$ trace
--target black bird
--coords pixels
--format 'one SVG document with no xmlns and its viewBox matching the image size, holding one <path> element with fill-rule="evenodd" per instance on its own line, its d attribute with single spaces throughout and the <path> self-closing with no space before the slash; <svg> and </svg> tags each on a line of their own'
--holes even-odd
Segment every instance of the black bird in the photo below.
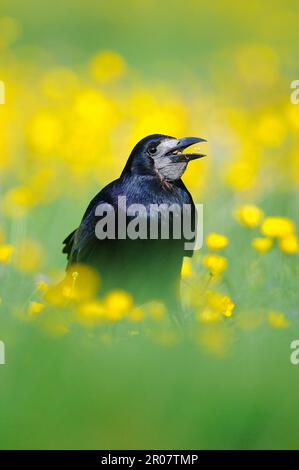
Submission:
<svg viewBox="0 0 299 470">
<path fill-rule="evenodd" d="M 136 303 L 143 303 L 152 299 L 164 301 L 172 314 L 177 316 L 179 311 L 179 284 L 181 268 L 184 256 L 192 256 L 193 250 L 185 250 L 185 236 L 178 238 L 174 236 L 174 225 L 181 217 L 184 203 L 191 208 L 193 230 L 195 226 L 195 207 L 192 197 L 181 179 L 189 161 L 205 156 L 198 153 L 183 153 L 186 147 L 206 140 L 194 137 L 176 138 L 159 134 L 155 134 L 144 138 L 133 149 L 119 178 L 106 186 L 91 201 L 78 228 L 71 233 L 64 241 L 63 252 L 67 254 L 68 262 L 67 268 L 76 263 L 83 263 L 91 266 L 99 272 L 101 279 L 101 292 L 104 293 L 112 289 L 122 289 L 131 293 Z M 169 239 L 163 239 L 162 232 L 163 215 L 158 217 L 158 237 L 152 239 L 148 233 L 147 239 L 138 239 L 121 238 L 118 223 L 122 215 L 121 211 L 125 212 L 125 230 L 134 218 L 125 211 L 133 204 L 142 204 L 146 211 L 143 217 L 148 231 L 153 218 L 150 208 L 152 204 L 175 204 L 176 209 L 170 218 Z M 105 238 L 104 227 L 96 230 L 98 220 L 105 220 L 96 216 L 96 207 L 115 208 L 115 238 Z M 126 197 L 126 208 L 119 208 L 119 197 Z"/>
</svg>

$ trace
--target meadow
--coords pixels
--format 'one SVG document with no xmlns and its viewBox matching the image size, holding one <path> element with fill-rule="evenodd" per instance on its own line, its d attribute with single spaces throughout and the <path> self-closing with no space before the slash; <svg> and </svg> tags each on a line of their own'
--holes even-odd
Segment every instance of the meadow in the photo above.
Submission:
<svg viewBox="0 0 299 470">
<path fill-rule="evenodd" d="M 0 365 L 0 449 L 297 449 L 299 367 L 290 363 L 291 342 L 299 337 L 298 249 L 299 105 L 292 104 L 290 83 L 298 77 L 297 50 L 298 7 L 292 1 L 252 2 L 240 6 L 229 0 L 186 2 L 128 1 L 126 7 L 119 1 L 105 2 L 44 2 L 43 7 L 33 0 L 24 3 L 4 0 L 0 13 L 0 79 L 4 85 L 5 101 L 0 107 L 0 340 L 5 346 L 5 365 Z M 181 291 L 187 319 L 183 329 L 175 328 L 164 305 L 154 299 L 147 305 L 135 305 L 129 294 L 118 290 L 96 299 L 95 292 L 101 281 L 87 267 L 75 267 L 63 282 L 66 260 L 62 252 L 62 240 L 77 226 L 90 199 L 108 182 L 118 177 L 134 144 L 150 133 L 163 133 L 174 136 L 195 135 L 206 138 L 205 151 L 209 156 L 191 164 L 183 178 L 197 203 L 203 203 L 204 245 L 191 259 L 184 260 Z"/>
</svg>

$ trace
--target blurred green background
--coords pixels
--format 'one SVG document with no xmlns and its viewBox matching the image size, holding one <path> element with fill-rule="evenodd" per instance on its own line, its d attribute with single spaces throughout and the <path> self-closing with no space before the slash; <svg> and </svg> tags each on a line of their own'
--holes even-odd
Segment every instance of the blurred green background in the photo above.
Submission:
<svg viewBox="0 0 299 470">
<path fill-rule="evenodd" d="M 6 85 L 6 104 L 0 106 L 0 340 L 5 342 L 6 364 L 0 366 L 0 448 L 5 449 L 215 449 L 298 449 L 298 369 L 290 363 L 290 342 L 298 337 L 298 243 L 297 239 L 299 163 L 298 154 L 299 107 L 290 104 L 290 82 L 298 78 L 298 44 L 299 5 L 290 0 L 238 2 L 232 1 L 136 1 L 0 1 L 0 78 Z M 77 226 L 91 196 L 119 174 L 134 142 L 152 132 L 174 135 L 199 135 L 208 139 L 208 161 L 194 163 L 193 171 L 188 170 L 185 180 L 196 201 L 204 203 L 204 231 L 225 234 L 229 243 L 220 254 L 209 241 L 185 270 L 182 288 L 190 319 L 185 331 L 177 332 L 165 317 L 160 321 L 127 316 L 117 326 L 112 322 L 98 323 L 95 317 L 87 318 L 84 306 L 47 305 L 43 294 L 62 273 L 66 262 L 61 252 L 61 240 Z M 208 311 L 203 301 L 209 288 L 233 300 L 232 311 Z M 269 251 L 254 247 L 253 238 L 268 238 L 273 246 Z M 269 231 L 261 221 L 268 216 L 284 217 L 273 221 Z M 277 234 L 286 220 L 293 228 L 282 236 Z M 248 215 L 248 203 L 261 213 L 257 216 Z"/>
</svg>

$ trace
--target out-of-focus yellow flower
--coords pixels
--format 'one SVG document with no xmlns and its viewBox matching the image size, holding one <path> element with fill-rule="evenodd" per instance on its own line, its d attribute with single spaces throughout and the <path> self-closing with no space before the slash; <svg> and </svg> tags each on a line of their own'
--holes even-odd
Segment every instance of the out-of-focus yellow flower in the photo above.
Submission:
<svg viewBox="0 0 299 470">
<path fill-rule="evenodd" d="M 143 309 L 140 307 L 134 307 L 129 311 L 128 316 L 128 320 L 135 323 L 139 322 L 143 320 L 145 315 Z"/>
<path fill-rule="evenodd" d="M 184 278 L 190 278 L 193 274 L 192 266 L 192 262 L 190 258 L 186 258 L 186 256 L 183 261 L 181 273 L 181 277 Z"/>
<path fill-rule="evenodd" d="M 261 209 L 254 205 L 250 204 L 245 204 L 247 205 L 240 206 L 235 212 L 236 217 L 238 221 L 242 224 L 251 228 L 256 227 L 261 223 L 264 216 L 263 212 Z"/>
<path fill-rule="evenodd" d="M 252 187 L 255 182 L 257 173 L 257 167 L 256 163 L 243 158 L 233 162 L 227 168 L 225 172 L 226 181 L 229 187 L 236 191 L 243 191 L 248 189 Z"/>
<path fill-rule="evenodd" d="M 231 298 L 227 295 L 216 292 L 209 291 L 207 294 L 207 302 L 210 308 L 216 312 L 220 312 L 223 316 L 227 317 L 231 317 L 235 305 Z"/>
<path fill-rule="evenodd" d="M 55 115 L 49 112 L 45 111 L 41 111 L 36 114 L 29 122 L 27 132 L 28 142 L 32 148 L 35 152 L 41 155 L 48 154 L 53 151 L 57 149 L 61 141 L 62 133 L 62 125 L 59 118 Z"/>
<path fill-rule="evenodd" d="M 99 323 L 105 319 L 105 309 L 102 302 L 96 300 L 92 301 L 89 301 L 79 305 L 76 314 L 76 318 L 79 323 L 86 325 L 93 325 Z"/>
<path fill-rule="evenodd" d="M 29 317 L 34 317 L 43 311 L 45 307 L 46 306 L 42 303 L 34 301 L 33 301 L 29 304 L 27 312 Z"/>
<path fill-rule="evenodd" d="M 206 243 L 208 247 L 209 248 L 215 250 L 220 250 L 226 247 L 227 246 L 229 241 L 227 237 L 224 235 L 217 233 L 213 232 L 209 234 L 208 235 L 206 239 Z"/>
<path fill-rule="evenodd" d="M 122 56 L 118 53 L 114 51 L 101 51 L 92 58 L 90 62 L 90 70 L 93 77 L 97 80 L 103 82 L 108 82 L 117 79 L 121 77 L 125 74 L 127 69 L 127 65 L 125 61 Z"/>
<path fill-rule="evenodd" d="M 203 310 L 199 311 L 196 315 L 196 319 L 201 322 L 204 323 L 213 323 L 218 322 L 221 318 L 221 313 L 210 308 L 206 308 Z"/>
<path fill-rule="evenodd" d="M 44 167 L 39 169 L 27 179 L 29 189 L 32 193 L 34 201 L 39 202 L 48 202 L 53 200 L 57 195 L 62 188 L 63 182 L 55 170 L 55 166 L 54 165 L 50 167 Z"/>
<path fill-rule="evenodd" d="M 297 236 L 294 234 L 290 234 L 280 239 L 279 244 L 280 249 L 285 253 L 289 254 L 293 254 L 297 253 L 299 249 L 299 245 Z"/>
<path fill-rule="evenodd" d="M 221 357 L 226 355 L 232 342 L 231 334 L 227 331 L 219 328 L 217 326 L 213 326 L 203 330 L 199 334 L 199 344 L 205 348 L 209 352 Z"/>
<path fill-rule="evenodd" d="M 287 107 L 286 110 L 286 115 L 291 126 L 297 131 L 299 130 L 299 115 L 297 107 L 290 103 Z M 297 151 L 295 154 L 297 155 Z"/>
<path fill-rule="evenodd" d="M 94 298 L 98 291 L 100 284 L 100 278 L 97 272 L 89 266 L 82 264 L 74 264 L 68 270 L 64 279 L 60 282 L 49 287 L 44 296 L 44 298 L 48 303 L 59 306 L 60 305 L 64 305 L 71 301 L 80 302 L 85 302 Z"/>
<path fill-rule="evenodd" d="M 249 310 L 251 311 L 245 311 L 239 312 L 237 319 L 237 323 L 239 328 L 246 331 L 252 331 L 256 329 L 262 324 L 264 317 L 263 312 L 258 310 L 257 311 L 253 310 Z"/>
<path fill-rule="evenodd" d="M 257 251 L 261 253 L 265 253 L 269 251 L 272 247 L 273 245 L 273 241 L 271 238 L 261 237 L 256 237 L 258 238 L 254 238 L 251 243 L 252 247 Z"/>
<path fill-rule="evenodd" d="M 79 80 L 77 76 L 71 69 L 64 67 L 57 67 L 48 71 L 45 75 L 42 80 L 42 87 L 45 94 L 50 98 L 56 100 L 65 100 L 70 97 L 72 97 L 79 87 Z"/>
<path fill-rule="evenodd" d="M 156 320 L 161 320 L 165 318 L 167 314 L 166 306 L 161 302 L 157 301 L 153 301 L 148 304 L 147 303 L 146 309 L 149 316 Z"/>
<path fill-rule="evenodd" d="M 33 272 L 37 271 L 40 267 L 42 263 L 43 259 L 43 251 L 41 246 L 36 242 L 32 240 L 24 240 L 16 247 L 16 251 L 14 259 L 14 265 L 20 270 L 26 272 Z"/>
<path fill-rule="evenodd" d="M 257 137 L 261 140 L 262 143 L 271 146 L 276 146 L 280 145 L 285 137 L 286 133 L 286 128 L 281 116 L 273 114 L 265 114 L 262 118 L 258 124 L 256 130 Z"/>
<path fill-rule="evenodd" d="M 115 321 L 123 319 L 128 313 L 130 308 L 131 308 L 133 303 L 132 298 L 127 292 L 120 290 L 116 290 L 109 292 L 104 300 L 104 307 L 106 311 L 106 315 L 109 320 Z"/>
<path fill-rule="evenodd" d="M 270 311 L 268 314 L 268 321 L 271 326 L 275 328 L 286 328 L 289 326 L 289 322 L 285 316 L 286 315 L 282 312 L 278 311 Z"/>
<path fill-rule="evenodd" d="M 286 217 L 272 216 L 274 217 L 266 217 L 263 222 L 261 228 L 263 234 L 270 237 L 275 237 L 282 238 L 292 234 L 295 232 L 295 225 L 293 221 Z"/>
<path fill-rule="evenodd" d="M 44 317 L 40 324 L 44 332 L 48 334 L 50 336 L 58 337 L 63 336 L 69 332 L 70 331 L 69 327 L 67 323 L 64 319 L 60 318 L 58 318 L 55 316 L 49 315 Z"/>
<path fill-rule="evenodd" d="M 209 270 L 212 275 L 216 276 L 220 276 L 227 268 L 228 263 L 226 258 L 220 255 L 216 254 L 208 254 L 203 257 L 203 263 Z"/>
<path fill-rule="evenodd" d="M 38 291 L 43 293 L 47 292 L 47 291 L 49 288 L 49 283 L 44 280 L 38 280 L 36 283 L 36 287 Z"/>
<path fill-rule="evenodd" d="M 23 217 L 31 207 L 33 207 L 37 202 L 34 194 L 31 189 L 25 186 L 20 186 L 11 189 L 5 193 L 3 200 L 3 210 L 6 215 L 10 217 L 15 218 Z"/>
<path fill-rule="evenodd" d="M 89 133 L 95 129 L 98 132 L 102 132 L 106 130 L 111 130 L 112 126 L 117 122 L 118 116 L 117 108 L 114 102 L 98 90 L 91 88 L 86 88 L 78 93 L 75 100 L 73 110 L 76 115 L 74 116 L 83 121 L 80 124 L 85 132 L 90 131 L 86 134 L 90 138 L 91 134 L 95 140 L 99 136 Z M 86 136 L 79 133 L 78 135 L 84 138 Z M 92 144 L 95 145 L 95 141 L 92 140 Z M 78 128 L 76 132 L 79 132 Z"/>
<path fill-rule="evenodd" d="M 12 245 L 7 244 L 3 244 L 1 245 L 0 246 L 0 263 L 4 263 L 5 264 L 10 262 L 12 254 L 13 254 L 14 248 Z"/>
</svg>

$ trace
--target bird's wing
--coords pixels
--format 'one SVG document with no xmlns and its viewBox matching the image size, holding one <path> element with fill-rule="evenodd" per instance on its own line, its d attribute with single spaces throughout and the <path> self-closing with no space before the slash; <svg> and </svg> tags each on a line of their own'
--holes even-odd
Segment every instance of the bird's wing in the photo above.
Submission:
<svg viewBox="0 0 299 470">
<path fill-rule="evenodd" d="M 73 246 L 74 240 L 75 235 L 77 230 L 75 230 L 69 234 L 65 239 L 63 242 L 64 247 L 63 245 L 62 253 L 68 254 L 67 255 L 67 259 L 69 260 L 70 258 Z"/>
<path fill-rule="evenodd" d="M 67 254 L 68 266 L 75 263 L 87 263 L 92 259 L 92 255 L 95 249 L 98 250 L 103 242 L 96 237 L 95 232 L 95 226 L 99 219 L 95 217 L 95 210 L 98 205 L 103 204 L 112 204 L 109 194 L 107 190 L 114 186 L 117 181 L 115 181 L 98 193 L 92 200 L 86 210 L 82 219 L 80 226 L 66 237 L 66 238 L 63 242 L 64 246 L 62 252 Z"/>
<path fill-rule="evenodd" d="M 187 188 L 186 187 L 182 180 L 179 180 L 178 185 L 183 191 L 184 195 L 184 204 L 189 204 L 191 207 L 191 223 L 192 231 L 195 232 L 197 228 L 196 225 L 196 208 L 191 194 Z M 189 250 L 185 250 L 183 256 L 190 257 L 194 256 L 193 255 L 193 249 Z M 195 241 L 195 236 L 194 239 L 190 240 L 186 240 L 184 241 L 189 243 Z"/>
</svg>

